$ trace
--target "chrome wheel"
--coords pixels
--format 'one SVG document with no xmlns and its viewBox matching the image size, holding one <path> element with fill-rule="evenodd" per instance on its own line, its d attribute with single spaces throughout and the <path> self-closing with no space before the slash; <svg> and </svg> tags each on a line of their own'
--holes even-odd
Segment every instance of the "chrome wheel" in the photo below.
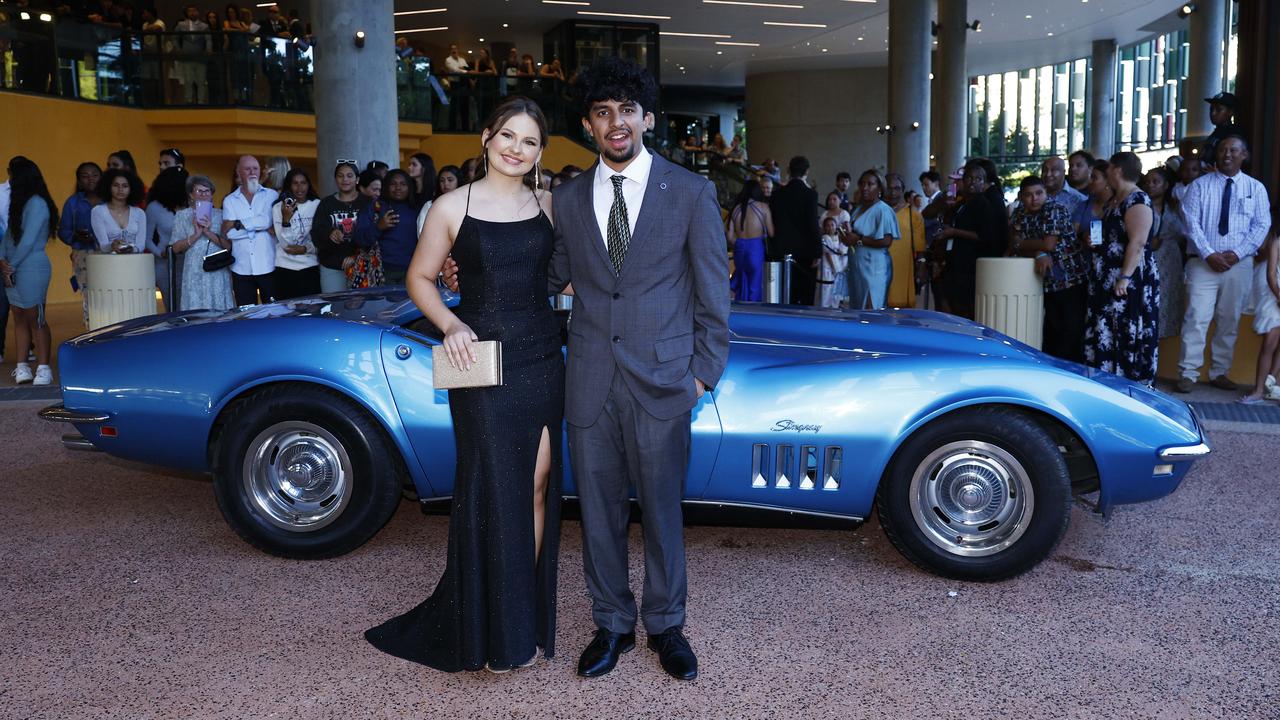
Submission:
<svg viewBox="0 0 1280 720">
<path fill-rule="evenodd" d="M 947 443 L 929 454 L 918 464 L 912 477 L 908 497 L 911 513 L 917 526 L 927 539 L 947 553 L 965 557 L 982 557 L 997 553 L 1013 545 L 1026 530 L 1034 512 L 1034 497 L 1029 476 L 1021 463 L 1005 450 L 993 444 L 974 440 Z"/>
<path fill-rule="evenodd" d="M 244 456 L 242 477 L 247 498 L 254 509 L 275 527 L 294 532 L 309 532 L 325 527 L 340 516 L 351 498 L 353 470 L 348 453 L 333 435 L 317 425 L 303 421 L 284 421 L 266 428 L 251 441 Z"/>
</svg>

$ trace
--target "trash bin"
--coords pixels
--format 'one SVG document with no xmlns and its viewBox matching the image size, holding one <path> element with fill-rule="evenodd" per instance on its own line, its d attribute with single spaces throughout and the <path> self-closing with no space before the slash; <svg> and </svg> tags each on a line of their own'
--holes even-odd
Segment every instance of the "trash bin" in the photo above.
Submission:
<svg viewBox="0 0 1280 720">
<path fill-rule="evenodd" d="M 86 296 L 89 318 L 89 329 L 94 330 L 129 319 L 156 314 L 157 308 L 154 258 L 151 254 L 137 253 L 133 254 L 90 254 L 87 259 L 87 283 Z"/>
<path fill-rule="evenodd" d="M 975 314 L 976 321 L 1038 349 L 1042 346 L 1043 313 L 1043 280 L 1034 270 L 1034 260 L 1030 258 L 981 258 L 977 260 Z"/>
<path fill-rule="evenodd" d="M 766 262 L 764 266 L 764 302 L 772 304 L 790 304 L 790 289 L 792 269 L 794 264 L 793 255 L 787 254 L 782 261 L 774 261 Z"/>
</svg>

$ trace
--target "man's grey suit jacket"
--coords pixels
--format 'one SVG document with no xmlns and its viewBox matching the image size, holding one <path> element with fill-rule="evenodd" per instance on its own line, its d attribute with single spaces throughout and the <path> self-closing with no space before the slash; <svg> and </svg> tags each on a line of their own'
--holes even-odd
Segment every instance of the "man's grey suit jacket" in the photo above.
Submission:
<svg viewBox="0 0 1280 720">
<path fill-rule="evenodd" d="M 728 322 L 730 296 L 725 235 L 713 183 L 655 154 L 644 198 L 621 273 L 615 273 L 597 223 L 592 197 L 596 165 L 558 187 L 553 195 L 556 242 L 549 273 L 551 286 L 557 290 L 572 282 L 574 297 L 569 333 L 565 418 L 572 426 L 592 426 L 603 407 L 616 369 L 643 408 L 657 419 L 671 419 L 691 409 L 697 402 L 695 377 L 713 389 L 726 365 L 729 345 Z"/>
</svg>

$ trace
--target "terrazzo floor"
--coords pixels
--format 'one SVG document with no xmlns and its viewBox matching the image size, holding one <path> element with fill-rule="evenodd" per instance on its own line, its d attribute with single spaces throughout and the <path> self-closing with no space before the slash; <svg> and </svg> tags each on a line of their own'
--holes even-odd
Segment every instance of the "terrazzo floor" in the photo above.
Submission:
<svg viewBox="0 0 1280 720">
<path fill-rule="evenodd" d="M 209 480 L 60 448 L 62 429 L 34 418 L 40 402 L 0 404 L 0 437 L 5 438 L 0 494 L 0 718 L 46 719 L 87 718 L 761 718 L 1280 718 L 1280 507 L 1274 428 L 1210 430 L 1214 451 L 1173 496 L 1151 504 L 1121 507 L 1105 521 L 1076 506 L 1067 536 L 1049 560 L 1024 576 L 995 585 L 954 582 L 923 574 L 893 551 L 874 520 L 855 530 L 690 526 L 687 531 L 690 583 L 688 635 L 701 660 L 701 676 L 690 684 L 668 679 L 642 640 L 611 675 L 587 682 L 574 676 L 575 659 L 593 631 L 580 563 L 579 525 L 563 524 L 557 658 L 510 674 L 442 674 L 380 654 L 363 641 L 361 631 L 415 604 L 431 590 L 443 567 L 447 517 L 423 515 L 408 502 L 369 544 L 343 558 L 320 562 L 287 561 L 261 554 L 239 540 L 220 519 Z M 632 525 L 633 588 L 642 574 L 638 526 Z"/>
</svg>

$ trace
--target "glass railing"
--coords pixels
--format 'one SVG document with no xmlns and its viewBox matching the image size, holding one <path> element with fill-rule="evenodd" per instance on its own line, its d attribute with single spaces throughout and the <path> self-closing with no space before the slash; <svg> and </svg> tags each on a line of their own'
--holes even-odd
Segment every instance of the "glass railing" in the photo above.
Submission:
<svg viewBox="0 0 1280 720">
<path fill-rule="evenodd" d="M 60 18 L 54 14 L 0 2 L 0 89 L 37 93 L 72 99 L 143 108 L 194 107 L 242 107 L 303 112 L 313 112 L 313 48 L 305 38 L 283 39 L 242 32 L 130 32 L 111 25 Z M 410 57 L 397 60 L 396 73 L 399 118 L 430 123 L 439 88 L 432 76 L 430 58 Z"/>
<path fill-rule="evenodd" d="M 555 77 L 531 75 L 440 74 L 436 76 L 441 87 L 440 92 L 433 95 L 433 130 L 443 132 L 478 132 L 489 113 L 509 95 L 521 95 L 534 100 L 543 110 L 551 134 L 567 136 L 580 143 L 590 145 L 590 139 L 581 126 L 581 115 L 573 101 L 569 84 Z"/>
</svg>

